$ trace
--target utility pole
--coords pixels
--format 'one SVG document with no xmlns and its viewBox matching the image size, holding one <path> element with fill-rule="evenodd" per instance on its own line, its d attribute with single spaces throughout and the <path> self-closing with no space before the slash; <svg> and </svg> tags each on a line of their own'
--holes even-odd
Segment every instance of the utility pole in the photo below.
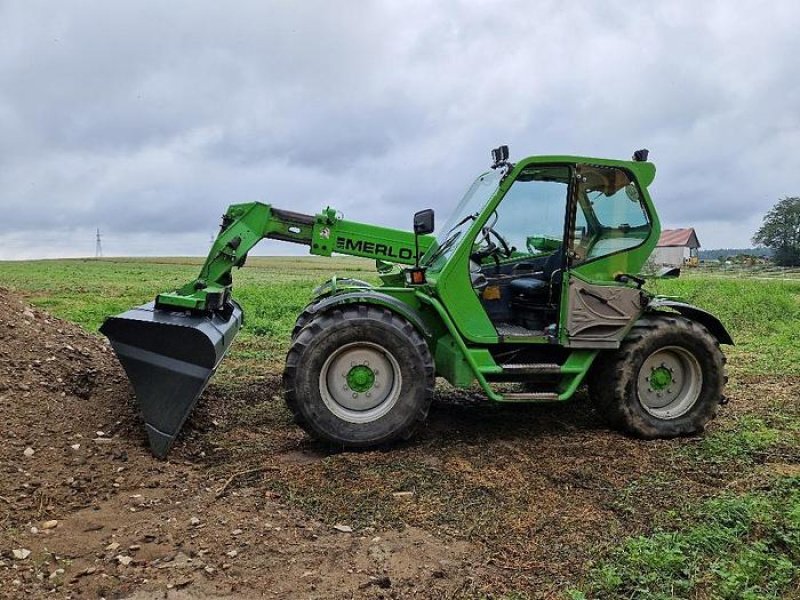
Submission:
<svg viewBox="0 0 800 600">
<path fill-rule="evenodd" d="M 101 229 L 97 228 L 96 233 L 96 247 L 95 258 L 99 258 L 103 256 L 101 240 L 101 235 L 100 230 Z"/>
</svg>

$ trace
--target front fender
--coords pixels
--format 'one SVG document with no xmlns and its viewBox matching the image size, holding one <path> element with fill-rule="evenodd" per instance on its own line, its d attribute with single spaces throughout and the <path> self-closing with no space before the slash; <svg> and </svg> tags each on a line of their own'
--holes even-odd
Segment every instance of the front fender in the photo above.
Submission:
<svg viewBox="0 0 800 600">
<path fill-rule="evenodd" d="M 390 295 L 378 291 L 374 288 L 364 288 L 346 291 L 323 297 L 308 306 L 304 312 L 309 321 L 317 315 L 342 305 L 357 303 L 363 303 L 383 306 L 405 318 L 428 340 L 432 339 L 432 333 L 418 312 L 410 305 Z"/>
<path fill-rule="evenodd" d="M 372 289 L 373 285 L 365 281 L 352 278 L 338 278 L 335 276 L 316 287 L 312 293 L 313 303 L 325 297 L 339 293 L 346 292 L 352 289 L 359 290 Z"/>
<path fill-rule="evenodd" d="M 656 297 L 649 302 L 645 310 L 647 312 L 656 312 L 662 309 L 667 308 L 673 310 L 686 317 L 702 324 L 716 337 L 719 343 L 723 344 L 734 345 L 734 341 L 720 320 L 712 314 L 695 306 L 682 302 L 661 297 Z"/>
</svg>

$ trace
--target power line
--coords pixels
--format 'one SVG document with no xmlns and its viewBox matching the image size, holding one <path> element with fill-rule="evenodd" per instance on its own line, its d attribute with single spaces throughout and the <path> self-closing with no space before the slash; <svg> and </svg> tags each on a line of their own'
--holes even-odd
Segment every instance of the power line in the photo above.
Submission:
<svg viewBox="0 0 800 600">
<path fill-rule="evenodd" d="M 103 256 L 100 228 L 97 228 L 96 233 L 96 245 L 95 258 L 99 258 Z"/>
</svg>

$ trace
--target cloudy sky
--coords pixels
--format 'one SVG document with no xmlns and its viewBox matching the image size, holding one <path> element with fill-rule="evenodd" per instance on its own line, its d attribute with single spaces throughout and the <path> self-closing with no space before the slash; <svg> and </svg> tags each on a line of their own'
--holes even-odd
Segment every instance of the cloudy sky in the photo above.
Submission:
<svg viewBox="0 0 800 600">
<path fill-rule="evenodd" d="M 765 211 L 782 195 L 800 195 L 800 6 L 797 2 L 620 2 L 400 0 L 380 2 L 158 1 L 138 0 L 129 2 L 0 0 L 0 258 L 94 255 L 94 229 L 101 228 L 105 255 L 203 255 L 227 203 L 257 200 L 312 214 L 331 204 L 352 219 L 408 228 L 413 210 L 434 206 L 442 221 L 476 173 L 487 166 L 490 147 L 508 142 L 513 156 L 560 153 L 627 158 L 635 148 L 648 147 L 659 174 L 651 189 L 665 226 L 695 226 L 705 248 L 747 246 Z M 274 242 L 259 247 L 263 253 L 288 253 L 302 249 Z"/>
</svg>

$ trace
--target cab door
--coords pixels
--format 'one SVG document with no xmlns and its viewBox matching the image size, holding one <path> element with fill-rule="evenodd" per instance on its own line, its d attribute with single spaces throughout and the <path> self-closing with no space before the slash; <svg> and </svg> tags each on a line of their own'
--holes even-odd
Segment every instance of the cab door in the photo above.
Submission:
<svg viewBox="0 0 800 600">
<path fill-rule="evenodd" d="M 567 164 L 530 163 L 517 171 L 501 198 L 493 205 L 489 205 L 472 231 L 468 246 L 471 291 L 501 342 L 548 342 L 557 334 L 561 300 L 561 281 L 566 255 L 565 239 L 567 206 L 573 177 L 573 168 Z M 465 332 L 468 338 L 473 331 L 469 330 Z M 468 329 L 470 322 L 463 322 Z"/>
<path fill-rule="evenodd" d="M 618 280 L 621 275 L 638 275 L 652 248 L 653 225 L 642 190 L 630 172 L 618 167 L 587 165 L 577 165 L 573 220 L 570 225 L 567 262 L 569 266 L 562 293 L 565 299 L 562 309 L 562 341 L 570 347 L 616 348 L 633 322 L 641 314 L 645 300 L 641 291 Z"/>
</svg>

